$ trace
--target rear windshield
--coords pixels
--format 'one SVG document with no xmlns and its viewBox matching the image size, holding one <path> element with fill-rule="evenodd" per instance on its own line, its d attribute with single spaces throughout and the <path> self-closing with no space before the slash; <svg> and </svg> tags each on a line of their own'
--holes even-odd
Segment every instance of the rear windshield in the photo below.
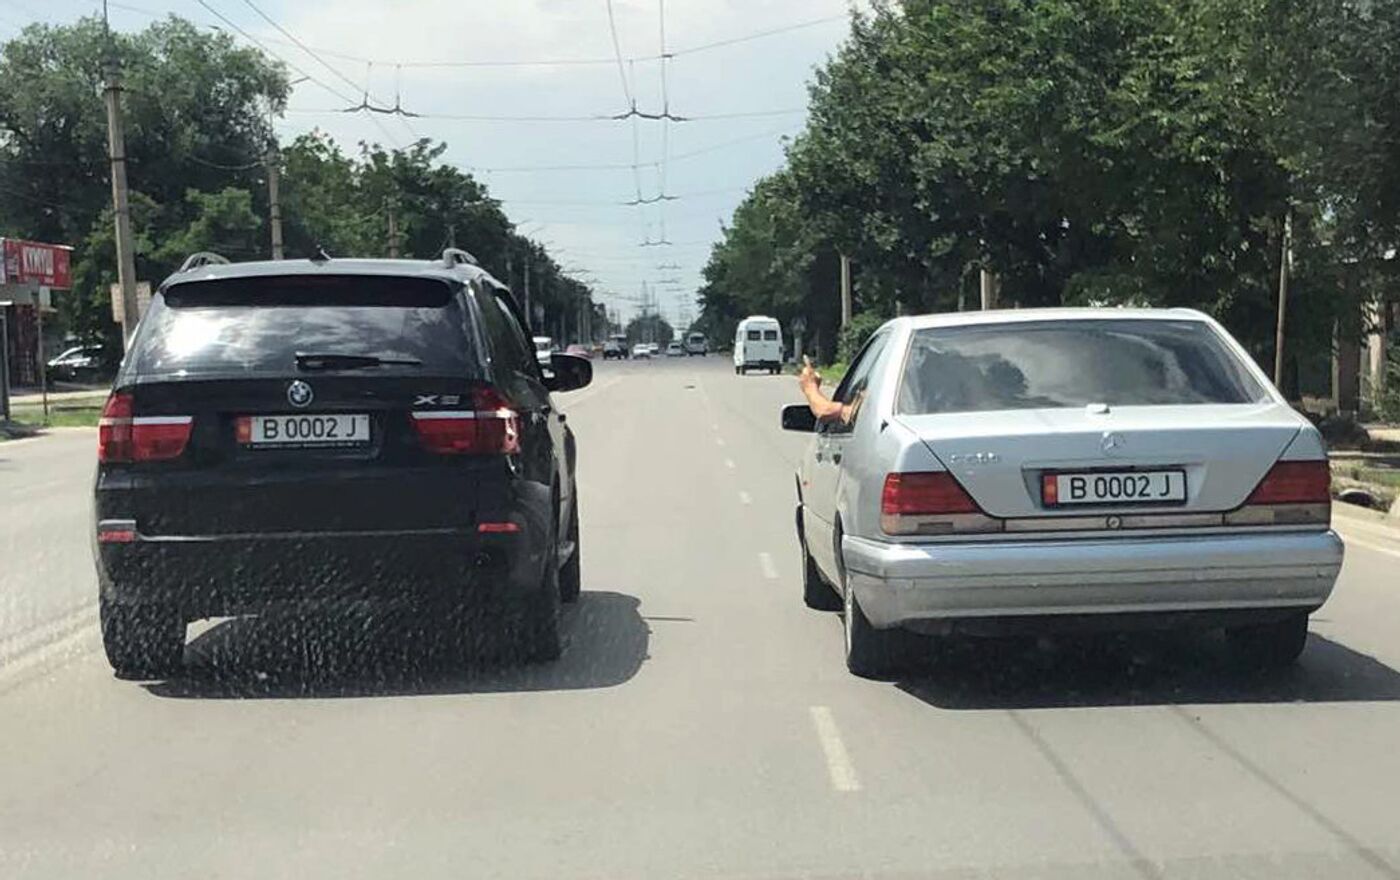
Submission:
<svg viewBox="0 0 1400 880">
<path fill-rule="evenodd" d="M 1235 404 L 1267 400 L 1266 391 L 1209 325 L 1196 321 L 1131 320 L 1085 320 L 924 329 L 914 333 L 897 404 L 902 414 L 926 414 L 1043 408 L 1081 407 L 1093 403 L 1122 405 Z"/>
<path fill-rule="evenodd" d="M 295 369 L 296 353 L 368 355 L 421 361 L 421 366 L 387 366 L 375 368 L 377 372 L 408 371 L 469 375 L 477 372 L 462 305 L 447 283 L 427 279 L 352 276 L 290 276 L 191 282 L 168 287 L 142 322 L 133 353 L 137 371 L 144 374 L 180 372 L 226 374 L 283 373 Z"/>
<path fill-rule="evenodd" d="M 774 330 L 766 330 L 763 335 L 765 340 L 770 341 L 776 341 L 778 338 L 778 332 Z"/>
<path fill-rule="evenodd" d="M 761 339 L 761 335 L 760 331 L 755 330 L 747 331 L 747 339 L 751 341 L 758 341 Z"/>
</svg>

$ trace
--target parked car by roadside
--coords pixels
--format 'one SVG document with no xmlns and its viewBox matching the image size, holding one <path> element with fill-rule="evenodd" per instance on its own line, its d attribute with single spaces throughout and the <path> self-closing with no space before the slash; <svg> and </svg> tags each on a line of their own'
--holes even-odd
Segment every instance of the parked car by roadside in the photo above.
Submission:
<svg viewBox="0 0 1400 880">
<path fill-rule="evenodd" d="M 49 377 L 54 380 L 83 382 L 96 380 L 108 371 L 103 355 L 104 350 L 102 345 L 82 345 L 69 348 L 47 362 Z"/>
</svg>

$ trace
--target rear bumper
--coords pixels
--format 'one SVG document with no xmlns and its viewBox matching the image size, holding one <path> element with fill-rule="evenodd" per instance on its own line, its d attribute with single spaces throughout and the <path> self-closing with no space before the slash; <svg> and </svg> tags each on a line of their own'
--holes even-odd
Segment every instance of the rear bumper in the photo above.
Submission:
<svg viewBox="0 0 1400 880">
<path fill-rule="evenodd" d="M 161 603 L 181 608 L 187 619 L 252 612 L 277 604 L 368 601 L 414 605 L 490 605 L 531 595 L 541 584 L 546 550 L 525 533 L 489 535 L 446 529 L 405 532 L 360 532 L 265 535 L 137 537 L 132 543 L 95 545 L 100 588 L 105 599 L 121 603 Z"/>
<path fill-rule="evenodd" d="M 1330 594 L 1342 564 L 1343 546 L 1335 532 L 1327 531 L 1105 540 L 999 542 L 951 544 L 896 544 L 846 536 L 841 541 L 848 584 L 871 623 L 882 628 L 921 622 L 972 618 L 1196 612 L 1227 612 L 1237 618 L 1252 608 L 1264 613 L 1284 609 L 1312 610 L 1322 605 Z"/>
</svg>

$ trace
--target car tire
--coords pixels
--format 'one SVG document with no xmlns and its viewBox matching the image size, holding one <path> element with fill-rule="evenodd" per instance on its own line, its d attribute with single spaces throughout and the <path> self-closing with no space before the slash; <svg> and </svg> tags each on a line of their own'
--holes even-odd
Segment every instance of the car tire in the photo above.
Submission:
<svg viewBox="0 0 1400 880">
<path fill-rule="evenodd" d="M 1296 662 L 1305 647 L 1308 631 L 1308 614 L 1293 614 L 1275 622 L 1226 629 L 1226 639 L 1232 653 L 1239 662 L 1247 667 L 1267 669 L 1286 667 Z"/>
<path fill-rule="evenodd" d="M 886 630 L 876 629 L 868 620 L 849 586 L 843 592 L 843 625 L 845 641 L 845 658 L 848 671 L 859 677 L 879 680 L 888 679 L 902 670 L 909 660 L 914 640 L 913 634 L 897 628 Z"/>
<path fill-rule="evenodd" d="M 99 616 L 104 648 L 108 660 L 118 677 L 132 679 L 161 678 L 179 669 L 182 662 L 185 636 L 185 621 L 175 609 L 153 604 L 129 605 L 119 604 L 106 599 L 99 599 Z"/>
<path fill-rule="evenodd" d="M 523 660 L 528 663 L 542 663 L 557 660 L 563 651 L 559 629 L 559 614 L 561 601 L 560 582 L 560 569 L 554 561 L 557 557 L 557 538 L 552 535 L 546 546 L 549 554 L 544 565 L 543 581 L 534 595 L 528 598 L 521 609 L 515 633 L 517 644 Z"/>
<path fill-rule="evenodd" d="M 571 521 L 568 532 L 570 542 L 573 544 L 573 552 L 559 572 L 559 595 L 562 603 L 571 604 L 578 600 L 581 590 L 581 547 L 579 541 L 578 505 L 576 500 L 572 507 Z"/>
</svg>

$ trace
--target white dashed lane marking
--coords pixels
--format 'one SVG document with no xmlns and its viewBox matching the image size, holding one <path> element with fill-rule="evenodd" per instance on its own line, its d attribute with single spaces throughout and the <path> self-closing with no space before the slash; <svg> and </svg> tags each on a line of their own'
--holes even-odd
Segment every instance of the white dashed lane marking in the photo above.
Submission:
<svg viewBox="0 0 1400 880">
<path fill-rule="evenodd" d="M 760 552 L 759 557 L 760 565 L 766 578 L 772 580 L 776 580 L 779 576 L 772 556 L 766 552 Z"/>
<path fill-rule="evenodd" d="M 741 504 L 746 505 L 752 505 L 752 499 L 748 492 L 739 491 L 739 497 Z"/>
<path fill-rule="evenodd" d="M 816 732 L 825 757 L 830 781 L 834 790 L 840 792 L 854 792 L 860 790 L 859 781 L 831 711 L 827 706 L 811 706 L 809 709 Z"/>
</svg>

